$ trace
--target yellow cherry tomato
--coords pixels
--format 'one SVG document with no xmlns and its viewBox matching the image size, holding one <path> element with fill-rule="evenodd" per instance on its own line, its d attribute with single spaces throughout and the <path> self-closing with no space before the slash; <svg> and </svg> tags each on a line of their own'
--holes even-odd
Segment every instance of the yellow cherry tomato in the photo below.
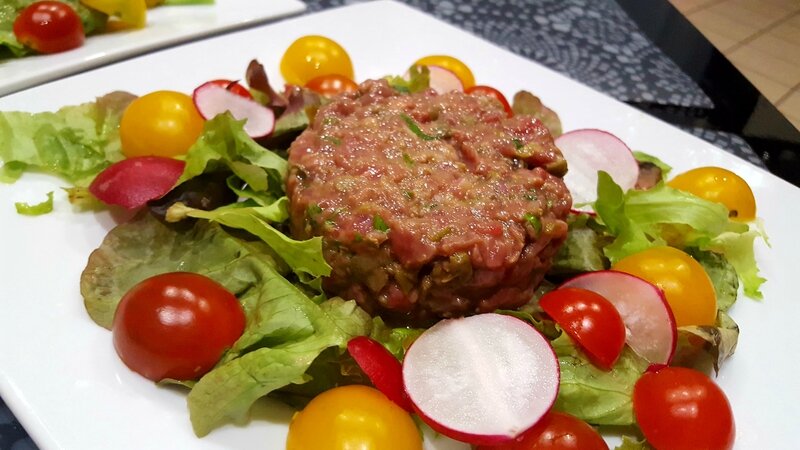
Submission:
<svg viewBox="0 0 800 450">
<path fill-rule="evenodd" d="M 628 273 L 646 280 L 659 287 L 664 293 L 674 315 L 677 327 L 691 325 L 715 325 L 717 310 L 715 290 L 709 277 L 701 265 L 689 255 L 682 251 L 671 247 L 655 247 L 626 257 L 614 264 L 611 269 Z"/>
<path fill-rule="evenodd" d="M 420 65 L 433 65 L 441 67 L 451 71 L 459 78 L 465 90 L 475 85 L 475 79 L 472 72 L 468 66 L 458 59 L 451 56 L 443 55 L 431 55 L 419 59 L 413 64 Z"/>
<path fill-rule="evenodd" d="M 379 391 L 370 387 L 358 385 L 336 387 L 316 397 L 300 412 L 295 415 L 289 427 L 286 450 L 422 450 L 422 442 L 420 434 L 410 415 Z"/>
<path fill-rule="evenodd" d="M 354 75 L 352 63 L 348 54 L 338 43 L 324 36 L 310 35 L 299 38 L 288 47 L 281 60 L 280 65 L 281 74 L 287 83 L 300 86 L 317 77 L 325 75 L 342 75 L 353 81 Z"/>
<path fill-rule="evenodd" d="M 145 0 L 81 0 L 82 3 L 89 7 L 104 13 L 110 16 L 117 17 L 119 21 L 128 26 L 136 28 L 141 28 L 145 26 L 146 22 L 146 10 L 148 5 Z"/>
<path fill-rule="evenodd" d="M 171 91 L 157 91 L 136 99 L 128 106 L 123 114 L 120 125 L 120 134 L 123 155 L 129 157 L 153 155 L 171 157 L 185 154 L 203 131 L 204 121 L 197 111 L 191 97 L 182 93 Z"/>
<path fill-rule="evenodd" d="M 745 222 L 755 219 L 756 213 L 756 205 L 753 193 L 746 181 L 731 171 L 717 167 L 700 167 L 679 175 L 667 183 L 670 187 L 691 193 L 701 198 L 722 204 L 728 208 L 731 220 Z"/>
</svg>

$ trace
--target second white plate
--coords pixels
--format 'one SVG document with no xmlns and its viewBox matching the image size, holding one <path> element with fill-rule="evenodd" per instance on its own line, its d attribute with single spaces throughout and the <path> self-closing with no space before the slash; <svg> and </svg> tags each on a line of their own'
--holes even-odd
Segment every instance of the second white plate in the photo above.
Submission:
<svg viewBox="0 0 800 450">
<path fill-rule="evenodd" d="M 216 0 L 212 5 L 162 6 L 149 10 L 147 26 L 141 29 L 88 36 L 83 46 L 73 50 L 57 54 L 29 56 L 21 58 L 0 59 L 0 96 L 4 95 L 75 73 L 144 53 L 156 49 L 278 18 L 305 11 L 305 4 L 298 0 Z"/>
</svg>

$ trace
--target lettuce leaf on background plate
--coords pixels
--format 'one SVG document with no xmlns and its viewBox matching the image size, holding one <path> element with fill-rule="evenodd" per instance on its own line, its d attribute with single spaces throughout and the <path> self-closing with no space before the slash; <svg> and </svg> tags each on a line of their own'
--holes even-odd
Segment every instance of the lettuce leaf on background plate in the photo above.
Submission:
<svg viewBox="0 0 800 450">
<path fill-rule="evenodd" d="M 13 32 L 13 24 L 20 11 L 37 0 L 3 0 L 0 4 L 0 59 L 10 56 L 20 57 L 34 53 L 18 42 Z M 77 0 L 56 0 L 69 5 L 76 11 L 81 20 L 85 34 L 89 35 L 101 29 L 106 25 L 108 18 L 105 14 L 87 7 Z"/>
</svg>

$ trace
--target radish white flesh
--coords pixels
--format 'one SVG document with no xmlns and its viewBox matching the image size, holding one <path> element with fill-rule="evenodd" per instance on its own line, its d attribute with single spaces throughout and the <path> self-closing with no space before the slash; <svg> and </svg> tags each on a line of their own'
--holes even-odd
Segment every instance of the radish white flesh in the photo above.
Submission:
<svg viewBox="0 0 800 450">
<path fill-rule="evenodd" d="M 406 391 L 417 413 L 433 429 L 448 437 L 474 444 L 498 444 L 512 440 L 533 426 L 550 410 L 558 392 L 560 373 L 557 359 L 549 342 L 529 324 L 513 317 L 497 314 L 482 314 L 465 318 L 444 320 L 427 330 L 412 344 L 405 357 L 403 365 L 403 379 Z"/>
<path fill-rule="evenodd" d="M 193 101 L 198 111 L 203 118 L 210 119 L 219 114 L 229 111 L 236 120 L 246 120 L 244 130 L 250 137 L 257 138 L 266 136 L 273 132 L 275 121 L 275 117 L 272 110 L 250 99 L 245 98 L 230 91 L 221 86 L 210 83 L 206 83 L 194 90 Z"/>
<path fill-rule="evenodd" d="M 464 90 L 463 84 L 455 73 L 439 66 L 430 65 L 428 66 L 429 72 L 430 82 L 429 86 L 439 94 L 443 94 L 452 91 L 463 92 Z"/>
<path fill-rule="evenodd" d="M 655 364 L 669 364 L 676 348 L 677 332 L 674 317 L 663 293 L 658 287 L 638 277 L 622 272 L 607 270 L 580 275 L 567 281 L 560 286 L 586 289 L 602 295 L 616 307 L 627 329 L 627 342 L 631 349 L 649 362 Z"/>
<path fill-rule="evenodd" d="M 555 141 L 556 146 L 560 149 L 568 165 L 568 171 L 564 178 L 564 182 L 572 195 L 574 204 L 578 205 L 595 201 L 597 197 L 597 189 L 598 171 L 605 171 L 625 191 L 634 187 L 638 178 L 639 167 L 637 162 L 628 146 L 615 136 L 604 131 L 593 129 L 583 129 L 572 131 L 559 136 Z M 590 209 L 581 206 L 581 211 Z"/>
</svg>

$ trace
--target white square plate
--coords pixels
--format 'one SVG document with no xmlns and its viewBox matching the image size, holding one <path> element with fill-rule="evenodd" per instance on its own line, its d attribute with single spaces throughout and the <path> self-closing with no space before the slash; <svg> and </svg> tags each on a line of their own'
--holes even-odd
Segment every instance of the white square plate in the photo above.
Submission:
<svg viewBox="0 0 800 450">
<path fill-rule="evenodd" d="M 565 77 L 403 5 L 390 2 L 374 2 L 323 12 L 160 51 L 43 85 L 0 99 L 0 110 L 42 111 L 83 102 L 120 88 L 140 95 L 160 88 L 187 91 L 212 78 L 241 78 L 251 57 L 261 60 L 277 86 L 281 53 L 298 36 L 318 33 L 335 39 L 350 52 L 358 79 L 401 73 L 420 56 L 443 53 L 459 57 L 473 69 L 477 80 L 510 94 L 520 89 L 532 90 L 561 115 L 565 130 L 590 127 L 609 130 L 634 148 L 657 155 L 680 172 L 703 164 L 727 167 L 745 178 L 754 190 L 773 248 L 758 244 L 757 257 L 766 279 L 763 303 L 741 297 L 730 313 L 742 328 L 738 350 L 716 379 L 731 400 L 737 422 L 736 449 L 793 448 L 797 441 L 794 421 L 800 402 L 800 358 L 796 349 L 800 336 L 800 304 L 797 300 L 797 268 L 800 190 L 769 173 L 677 129 Z M 126 369 L 114 353 L 110 333 L 94 324 L 84 311 L 77 283 L 86 259 L 114 223 L 109 214 L 73 213 L 62 192 L 56 189 L 56 212 L 35 219 L 15 214 L 14 201 L 38 202 L 63 183 L 46 176 L 27 175 L 16 184 L 0 186 L 0 393 L 42 449 L 144 449 L 283 448 L 290 410 L 266 402 L 259 404 L 247 426 L 226 426 L 199 440 L 192 433 L 182 391 L 160 388 Z M 467 448 L 461 445 L 443 444 L 435 448 Z"/>
<path fill-rule="evenodd" d="M 306 6 L 299 0 L 215 0 L 212 5 L 161 6 L 148 11 L 147 26 L 141 29 L 100 34 L 88 36 L 83 46 L 67 52 L 18 58 L 0 59 L 0 96 L 14 92 L 65 76 L 161 48 L 236 29 L 301 12 Z"/>
</svg>

